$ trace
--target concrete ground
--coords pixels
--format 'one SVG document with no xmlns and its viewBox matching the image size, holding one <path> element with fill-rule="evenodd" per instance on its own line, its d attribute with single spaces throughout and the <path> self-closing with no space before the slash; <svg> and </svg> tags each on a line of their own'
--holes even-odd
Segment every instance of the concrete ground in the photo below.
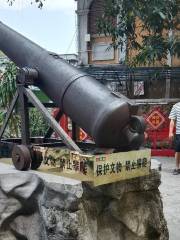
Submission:
<svg viewBox="0 0 180 240">
<path fill-rule="evenodd" d="M 180 238 L 180 229 L 179 231 L 180 225 L 180 174 L 178 175 L 174 175 L 173 176 L 172 171 L 175 167 L 175 158 L 159 157 L 154 158 L 156 159 L 162 163 L 162 167 L 161 176 L 162 183 L 160 186 L 160 191 L 162 195 L 164 210 L 165 217 L 168 225 L 169 235 L 169 239 L 172 240 L 179 240 Z"/>
<path fill-rule="evenodd" d="M 172 175 L 172 171 L 175 165 L 175 161 L 174 158 L 168 158 L 164 157 L 162 158 L 158 157 L 154 157 L 152 158 L 156 160 L 151 162 L 153 166 L 153 163 L 156 169 L 158 165 L 157 159 L 162 165 L 161 177 L 162 183 L 160 186 L 160 191 L 162 195 L 164 210 L 165 217 L 167 221 L 169 232 L 169 239 L 172 240 L 179 240 L 180 238 L 179 234 L 180 220 L 180 174 L 176 176 Z M 63 183 L 72 184 L 73 185 L 78 183 L 78 181 L 57 176 L 40 172 L 35 171 L 31 171 L 29 172 L 35 173 L 39 175 L 44 179 L 49 182 L 59 182 Z M 0 174 L 10 173 L 17 172 L 12 165 L 9 165 L 4 163 L 0 163 Z"/>
</svg>

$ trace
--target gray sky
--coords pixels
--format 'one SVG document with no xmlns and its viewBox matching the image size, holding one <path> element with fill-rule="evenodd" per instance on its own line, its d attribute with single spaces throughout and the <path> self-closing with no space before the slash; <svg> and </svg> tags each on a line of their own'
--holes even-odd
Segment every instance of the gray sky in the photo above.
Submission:
<svg viewBox="0 0 180 240">
<path fill-rule="evenodd" d="M 31 5 L 31 0 L 16 0 L 15 4 L 11 7 L 7 5 L 7 0 L 0 0 L 0 21 L 6 24 L 10 27 L 21 33 L 43 47 L 50 51 L 61 53 L 76 53 L 76 37 L 77 33 L 76 26 L 76 16 L 75 12 L 76 6 L 76 2 L 73 0 L 45 0 L 44 6 L 42 10 L 38 9 L 36 4 Z"/>
</svg>

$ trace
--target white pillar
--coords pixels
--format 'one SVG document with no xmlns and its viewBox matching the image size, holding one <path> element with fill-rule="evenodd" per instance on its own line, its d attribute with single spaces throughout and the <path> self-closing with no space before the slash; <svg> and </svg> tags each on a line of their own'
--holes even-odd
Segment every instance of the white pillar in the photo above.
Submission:
<svg viewBox="0 0 180 240">
<path fill-rule="evenodd" d="M 86 35 L 88 32 L 88 17 L 89 9 L 86 9 L 82 10 L 77 10 L 78 20 L 78 52 L 79 58 L 85 66 L 86 65 L 88 64 L 88 59 L 87 42 L 85 40 Z"/>
<path fill-rule="evenodd" d="M 77 9 L 78 25 L 78 52 L 79 58 L 85 66 L 86 65 L 88 64 L 88 54 L 87 43 L 85 39 L 87 34 L 88 34 L 88 15 L 90 6 L 93 1 L 94 0 L 77 0 Z"/>
</svg>

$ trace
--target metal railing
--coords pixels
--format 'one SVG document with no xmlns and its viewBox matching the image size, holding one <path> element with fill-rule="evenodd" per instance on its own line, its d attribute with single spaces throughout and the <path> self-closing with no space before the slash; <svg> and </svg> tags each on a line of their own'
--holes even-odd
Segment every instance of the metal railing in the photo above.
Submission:
<svg viewBox="0 0 180 240">
<path fill-rule="evenodd" d="M 103 84 L 105 85 L 113 91 L 119 93 L 123 94 L 129 98 L 136 99 L 137 103 L 139 98 L 142 104 L 144 99 L 147 104 L 148 101 L 153 103 L 160 102 L 168 103 L 169 102 L 175 102 L 180 100 L 180 67 L 165 68 L 159 67 L 144 67 L 132 68 L 124 67 L 119 65 L 111 66 L 95 66 L 81 67 L 81 69 L 94 77 Z"/>
</svg>

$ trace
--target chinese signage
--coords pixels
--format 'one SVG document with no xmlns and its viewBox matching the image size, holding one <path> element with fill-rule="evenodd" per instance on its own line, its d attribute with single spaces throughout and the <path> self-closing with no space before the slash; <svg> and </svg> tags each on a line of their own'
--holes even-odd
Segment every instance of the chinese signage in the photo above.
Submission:
<svg viewBox="0 0 180 240">
<path fill-rule="evenodd" d="M 99 185 L 122 180 L 138 177 L 149 174 L 150 165 L 150 161 L 151 151 L 149 150 L 139 150 L 137 151 L 133 151 L 117 153 L 101 156 L 96 157 L 96 161 L 94 163 L 94 174 L 95 178 L 94 181 L 94 185 Z"/>
<path fill-rule="evenodd" d="M 154 110 L 146 119 L 146 120 L 151 127 L 156 130 L 157 129 L 165 122 L 165 118 L 164 117 L 158 110 Z"/>
<path fill-rule="evenodd" d="M 62 150 L 48 149 L 45 155 L 44 160 L 44 164 L 46 168 L 50 169 L 51 173 L 60 174 L 58 175 L 69 177 L 83 181 L 88 181 L 93 182 L 94 186 L 96 186 L 109 183 L 127 179 L 143 176 L 149 174 L 150 166 L 150 161 L 151 153 L 150 149 L 134 151 L 95 155 L 80 154 L 77 152 L 73 152 L 66 149 Z"/>
</svg>

